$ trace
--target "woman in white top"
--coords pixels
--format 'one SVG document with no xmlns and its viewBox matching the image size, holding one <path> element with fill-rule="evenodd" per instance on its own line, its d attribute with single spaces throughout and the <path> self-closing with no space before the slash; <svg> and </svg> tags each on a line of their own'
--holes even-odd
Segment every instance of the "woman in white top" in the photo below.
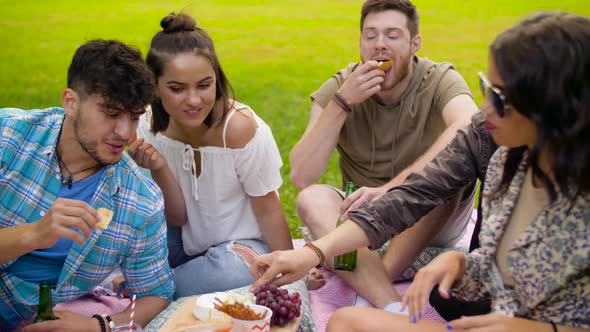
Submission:
<svg viewBox="0 0 590 332">
<path fill-rule="evenodd" d="M 153 37 L 146 60 L 157 80 L 158 98 L 140 121 L 138 129 L 138 140 L 129 146 L 129 152 L 138 164 L 149 169 L 153 178 L 162 189 L 168 226 L 169 261 L 175 272 L 176 297 L 226 290 L 252 283 L 254 279 L 249 275 L 249 266 L 254 256 L 271 251 L 293 248 L 290 235 L 277 193 L 282 181 L 280 170 L 282 163 L 278 149 L 269 127 L 248 107 L 229 98 L 230 85 L 220 66 L 212 41 L 205 31 L 197 27 L 194 18 L 184 14 L 170 14 L 161 20 L 162 30 Z"/>
</svg>

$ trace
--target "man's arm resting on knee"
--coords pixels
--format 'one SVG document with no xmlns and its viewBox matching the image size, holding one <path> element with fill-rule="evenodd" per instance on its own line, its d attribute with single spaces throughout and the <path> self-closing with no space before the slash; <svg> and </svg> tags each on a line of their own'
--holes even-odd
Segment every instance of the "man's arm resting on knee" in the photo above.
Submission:
<svg viewBox="0 0 590 332">
<path fill-rule="evenodd" d="M 308 126 L 302 137 L 294 147 L 290 154 L 291 176 L 291 180 L 298 189 L 303 189 L 315 182 L 324 172 L 328 164 L 330 158 L 337 144 L 341 129 L 347 117 L 348 113 L 338 106 L 334 101 L 330 101 L 324 110 L 317 102 L 313 101 Z"/>
</svg>

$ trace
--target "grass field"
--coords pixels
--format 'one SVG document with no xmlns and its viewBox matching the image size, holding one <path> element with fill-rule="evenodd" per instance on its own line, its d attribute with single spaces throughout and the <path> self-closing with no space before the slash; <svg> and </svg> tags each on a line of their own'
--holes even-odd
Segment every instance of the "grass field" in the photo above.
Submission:
<svg viewBox="0 0 590 332">
<path fill-rule="evenodd" d="M 117 0 L 89 1 L 0 1 L 0 107 L 39 108 L 61 104 L 60 96 L 65 84 L 67 67 L 76 48 L 86 40 L 96 38 L 115 38 L 139 47 L 145 54 L 151 38 L 159 29 L 159 21 L 166 13 L 184 11 L 195 16 L 200 26 L 208 31 L 214 40 L 222 64 L 240 100 L 250 105 L 272 127 L 285 164 L 282 170 L 284 183 L 279 193 L 293 234 L 298 236 L 294 201 L 298 190 L 289 181 L 288 154 L 306 127 L 309 107 L 309 95 L 337 70 L 358 59 L 360 0 L 291 0 L 123 1 Z M 590 16 L 590 2 L 586 0 L 499 0 L 495 1 L 479 0 L 415 0 L 421 16 L 421 31 L 423 46 L 419 54 L 437 61 L 451 61 L 464 76 L 479 102 L 476 86 L 476 72 L 485 69 L 487 61 L 487 47 L 497 33 L 512 25 L 529 12 L 556 8 Z M 340 184 L 337 157 L 333 156 L 327 171 L 319 182 Z"/>
</svg>

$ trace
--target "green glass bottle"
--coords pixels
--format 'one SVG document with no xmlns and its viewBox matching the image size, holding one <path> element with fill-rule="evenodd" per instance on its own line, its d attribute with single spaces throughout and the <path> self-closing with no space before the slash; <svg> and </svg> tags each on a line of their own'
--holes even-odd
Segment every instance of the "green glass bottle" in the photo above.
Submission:
<svg viewBox="0 0 590 332">
<path fill-rule="evenodd" d="M 57 319 L 54 314 L 52 309 L 52 305 L 51 286 L 49 282 L 45 281 L 40 284 L 40 293 L 39 298 L 38 313 L 33 323 L 36 323 L 51 320 L 55 320 Z"/>
<path fill-rule="evenodd" d="M 357 254 L 356 250 L 334 257 L 334 268 L 337 270 L 350 271 L 354 271 L 356 267 Z M 357 188 L 356 183 L 352 182 L 346 182 L 346 197 L 353 193 Z M 337 226 L 341 225 L 343 221 L 339 218 L 337 222 Z"/>
</svg>

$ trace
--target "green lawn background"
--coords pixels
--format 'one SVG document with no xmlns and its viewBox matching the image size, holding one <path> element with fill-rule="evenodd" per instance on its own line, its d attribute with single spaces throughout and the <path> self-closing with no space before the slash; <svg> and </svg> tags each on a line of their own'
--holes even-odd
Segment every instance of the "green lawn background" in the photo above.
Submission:
<svg viewBox="0 0 590 332">
<path fill-rule="evenodd" d="M 282 170 L 284 183 L 280 190 L 281 200 L 293 235 L 298 236 L 295 206 L 296 188 L 290 183 L 288 155 L 307 125 L 310 94 L 337 70 L 358 59 L 359 18 L 362 1 L 340 0 L 305 1 L 301 0 L 179 1 L 40 1 L 24 0 L 15 2 L 0 0 L 0 107 L 39 108 L 60 105 L 60 95 L 65 86 L 67 67 L 76 48 L 85 41 L 94 38 L 115 38 L 136 46 L 145 54 L 151 38 L 159 29 L 159 21 L 166 13 L 184 11 L 195 16 L 200 26 L 209 32 L 213 39 L 221 62 L 240 100 L 250 105 L 272 128 L 285 164 Z M 551 9 L 564 10 L 590 16 L 590 1 L 584 0 L 512 0 L 485 1 L 473 0 L 415 0 L 421 19 L 422 48 L 418 54 L 438 61 L 452 61 L 468 82 L 477 102 L 481 100 L 477 87 L 476 72 L 487 67 L 487 47 L 497 33 L 509 27 L 530 12 Z M 321 182 L 339 185 L 339 172 L 335 153 Z"/>
</svg>

